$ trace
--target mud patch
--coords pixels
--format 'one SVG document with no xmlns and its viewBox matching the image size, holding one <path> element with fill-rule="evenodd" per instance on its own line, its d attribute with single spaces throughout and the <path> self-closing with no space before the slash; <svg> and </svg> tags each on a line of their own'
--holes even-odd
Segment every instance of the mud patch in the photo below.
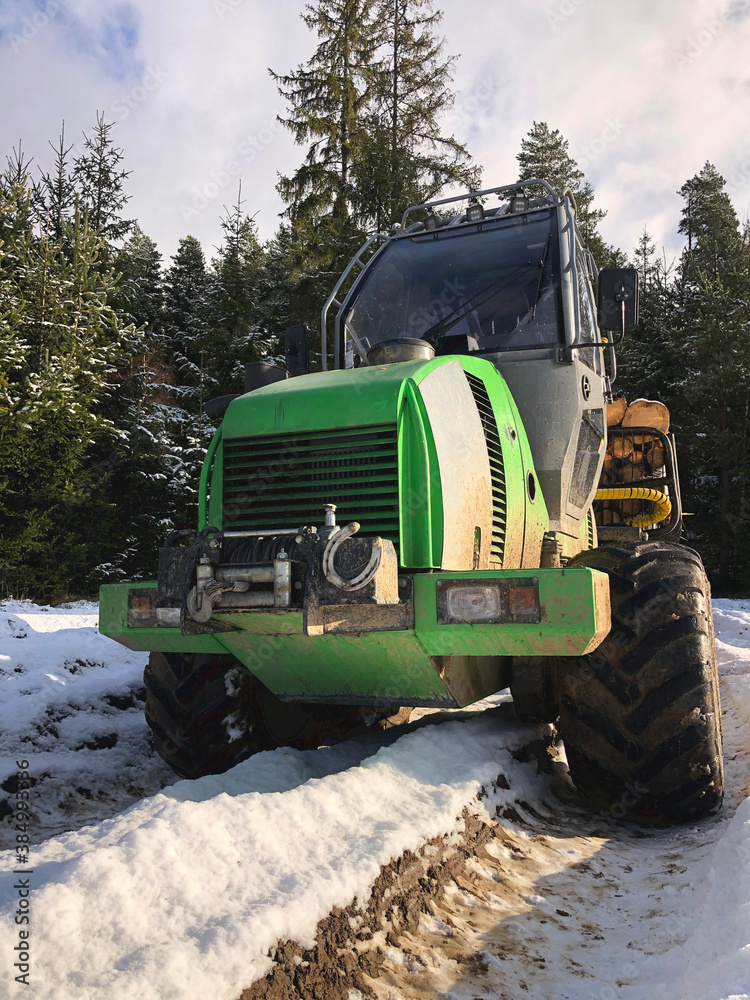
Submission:
<svg viewBox="0 0 750 1000">
<path fill-rule="evenodd" d="M 486 808 L 478 814 L 464 809 L 462 834 L 429 840 L 418 852 L 409 851 L 382 868 L 364 907 L 356 898 L 345 909 L 335 910 L 318 925 L 315 946 L 306 950 L 293 941 L 279 942 L 271 957 L 274 963 L 272 972 L 243 991 L 238 1000 L 377 1000 L 392 996 L 393 970 L 397 970 L 398 988 L 404 989 L 403 976 L 422 985 L 430 960 L 419 941 L 426 935 L 449 943 L 450 961 L 481 977 L 496 960 L 479 949 L 466 949 L 447 908 L 457 892 L 462 893 L 477 883 L 477 857 L 491 866 L 497 856 L 515 859 L 529 857 L 519 842 L 507 835 L 502 823 L 501 806 L 491 807 L 492 792 L 510 789 L 506 774 L 500 773 L 490 789 L 483 788 L 477 798 L 494 811 L 494 818 Z M 556 784 L 569 784 L 566 767 L 558 762 L 553 727 L 518 751 L 522 761 L 536 761 L 538 774 L 556 778 Z M 541 818 L 524 803 L 519 803 L 519 810 L 512 813 L 522 827 Z M 418 986 L 413 996 L 417 998 L 433 995 Z M 489 874 L 489 883 L 506 880 L 504 875 Z"/>
<path fill-rule="evenodd" d="M 432 917 L 436 902 L 445 894 L 446 888 L 466 874 L 468 861 L 480 847 L 495 838 L 494 824 L 464 811 L 465 830 L 458 838 L 431 840 L 416 853 L 409 851 L 383 868 L 363 909 L 356 899 L 347 908 L 334 911 L 318 925 L 316 946 L 306 951 L 294 942 L 280 942 L 272 957 L 276 966 L 270 974 L 242 992 L 239 1000 L 348 1000 L 354 990 L 367 998 L 377 997 L 371 982 L 379 978 L 390 951 L 401 948 L 403 935 L 416 934 L 423 917 Z"/>
</svg>

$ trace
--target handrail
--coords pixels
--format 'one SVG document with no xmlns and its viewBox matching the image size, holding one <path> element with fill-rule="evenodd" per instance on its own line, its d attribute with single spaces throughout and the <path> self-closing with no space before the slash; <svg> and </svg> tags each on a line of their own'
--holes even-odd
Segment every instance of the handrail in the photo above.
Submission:
<svg viewBox="0 0 750 1000">
<path fill-rule="evenodd" d="M 407 216 L 413 212 L 469 199 L 482 197 L 507 191 L 516 191 L 525 187 L 535 185 L 540 185 L 545 188 L 551 197 L 557 202 L 560 197 L 554 189 L 546 180 L 537 178 L 529 179 L 498 187 L 474 191 L 451 197 L 427 202 L 407 208 L 402 217 L 401 228 L 405 229 Z"/>
<path fill-rule="evenodd" d="M 362 254 L 377 240 L 387 241 L 389 235 L 378 232 L 370 236 L 350 262 L 340 277 L 333 290 L 323 306 L 321 314 L 321 358 L 323 371 L 327 371 L 327 315 L 331 304 L 335 304 L 339 310 L 343 304 L 337 300 L 336 295 L 355 265 L 364 268 L 365 266 L 360 259 Z"/>
<path fill-rule="evenodd" d="M 199 500 L 198 523 L 199 530 L 203 530 L 207 525 L 207 505 L 208 482 L 211 470 L 218 446 L 222 438 L 222 426 L 220 426 L 212 439 L 206 454 L 202 468 L 199 489 Z"/>
</svg>

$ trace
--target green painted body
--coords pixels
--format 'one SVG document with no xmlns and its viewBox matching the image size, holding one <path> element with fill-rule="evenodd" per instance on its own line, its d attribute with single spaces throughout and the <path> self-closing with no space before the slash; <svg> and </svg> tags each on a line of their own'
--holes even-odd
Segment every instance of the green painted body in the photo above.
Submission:
<svg viewBox="0 0 750 1000">
<path fill-rule="evenodd" d="M 234 630 L 186 636 L 177 627 L 134 627 L 128 624 L 128 594 L 157 584 L 117 584 L 101 589 L 100 631 L 133 649 L 181 652 L 231 653 L 282 700 L 460 707 L 506 686 L 509 656 L 580 655 L 594 647 L 609 628 L 605 576 L 589 569 L 540 569 L 542 537 L 548 526 L 547 509 L 536 482 L 531 450 L 518 410 L 502 376 L 489 361 L 468 357 L 440 357 L 436 359 L 308 375 L 262 387 L 233 401 L 206 457 L 201 481 L 200 528 L 272 531 L 322 523 L 324 502 L 337 504 L 339 524 L 360 521 L 362 535 L 389 538 L 398 552 L 400 578 L 409 578 L 413 592 L 413 624 L 396 630 L 368 629 L 355 634 L 306 634 L 302 609 L 217 610 L 214 617 Z M 491 406 L 494 423 L 493 437 L 482 437 L 483 460 L 493 448 L 503 474 L 492 473 L 492 542 L 480 532 L 474 555 L 458 557 L 461 524 L 447 494 L 473 473 L 472 454 L 459 454 L 447 464 L 452 421 L 460 441 L 462 412 L 441 411 L 439 388 L 456 383 L 470 388 L 478 408 Z M 534 623 L 438 624 L 436 601 L 438 580 L 470 580 L 536 580 L 539 588 L 540 620 Z M 299 485 L 289 479 L 299 467 L 304 469 Z"/>
<path fill-rule="evenodd" d="M 232 653 L 281 699 L 356 704 L 403 704 L 427 706 L 461 707 L 497 690 L 488 679 L 465 698 L 442 679 L 434 659 L 445 657 L 495 657 L 547 655 L 580 656 L 594 644 L 602 623 L 596 618 L 597 589 L 607 577 L 587 568 L 564 570 L 518 570 L 460 573 L 424 573 L 415 576 L 415 627 L 401 631 L 382 631 L 356 635 L 305 636 L 301 612 L 247 612 L 220 615 L 221 620 L 236 625 L 239 631 L 205 635 L 182 636 L 177 628 L 134 628 L 127 625 L 127 601 L 130 583 L 102 587 L 99 630 L 132 649 L 205 653 Z M 480 625 L 437 624 L 436 587 L 438 579 L 458 580 L 462 575 L 473 579 L 538 579 L 542 620 L 536 624 Z M 157 584 L 138 584 L 139 589 Z"/>
<path fill-rule="evenodd" d="M 506 548 L 520 552 L 526 534 L 541 538 L 549 523 L 542 493 L 531 504 L 525 487 L 527 474 L 534 469 L 531 451 L 518 410 L 502 376 L 492 364 L 481 359 L 440 357 L 429 361 L 312 374 L 262 387 L 233 401 L 207 454 L 202 475 L 199 515 L 199 528 L 209 524 L 221 530 L 244 526 L 227 523 L 224 494 L 224 457 L 227 443 L 251 437 L 276 440 L 281 454 L 288 441 L 297 441 L 300 433 L 313 433 L 321 442 L 332 432 L 358 431 L 364 427 L 394 427 L 397 433 L 399 493 L 399 531 L 396 536 L 376 520 L 366 521 L 361 516 L 362 501 L 370 493 L 367 481 L 360 483 L 358 493 L 351 489 L 346 498 L 336 497 L 340 524 L 355 519 L 363 523 L 363 530 L 389 537 L 399 548 L 401 566 L 413 569 L 441 568 L 442 562 L 443 507 L 438 458 L 429 420 L 419 388 L 428 375 L 451 361 L 484 381 L 500 431 L 505 469 L 506 507 L 508 511 Z M 297 526 L 274 522 L 274 503 L 268 502 L 269 528 Z M 321 520 L 322 500 L 309 512 L 313 524 Z M 538 555 L 529 565 L 538 564 Z"/>
</svg>

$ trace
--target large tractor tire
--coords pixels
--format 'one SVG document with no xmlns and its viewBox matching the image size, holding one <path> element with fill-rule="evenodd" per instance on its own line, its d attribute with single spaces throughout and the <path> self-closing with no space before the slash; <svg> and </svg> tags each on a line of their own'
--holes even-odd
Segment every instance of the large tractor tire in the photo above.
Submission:
<svg viewBox="0 0 750 1000">
<path fill-rule="evenodd" d="M 715 812 L 723 800 L 723 777 L 721 711 L 709 585 L 699 555 L 685 546 L 654 542 L 606 546 L 579 554 L 570 565 L 599 569 L 609 574 L 613 625 L 606 639 L 593 653 L 561 665 L 559 731 L 565 745 L 571 778 L 583 797 L 617 818 L 658 825 L 687 821 Z"/>
<path fill-rule="evenodd" d="M 556 721 L 559 715 L 559 698 L 558 681 L 559 677 L 558 660 L 554 657 L 513 657 L 510 688 L 515 714 L 521 722 L 531 724 L 552 723 Z"/>
<path fill-rule="evenodd" d="M 282 746 L 309 749 L 367 731 L 370 720 L 365 712 L 349 706 L 324 706 L 281 702 L 243 666 L 230 655 L 160 653 L 153 652 L 144 673 L 146 696 L 145 713 L 156 751 L 178 776 L 186 778 L 222 773 L 254 753 Z"/>
</svg>

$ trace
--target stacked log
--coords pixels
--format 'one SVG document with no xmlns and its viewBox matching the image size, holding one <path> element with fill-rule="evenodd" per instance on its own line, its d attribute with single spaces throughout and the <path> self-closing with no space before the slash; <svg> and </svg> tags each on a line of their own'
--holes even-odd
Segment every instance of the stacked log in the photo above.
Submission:
<svg viewBox="0 0 750 1000">
<path fill-rule="evenodd" d="M 608 441 L 600 483 L 600 488 L 639 483 L 650 485 L 649 480 L 664 476 L 664 447 L 658 436 L 642 429 L 650 427 L 667 434 L 670 420 L 668 408 L 659 401 L 638 399 L 629 404 L 623 395 L 607 405 Z M 645 501 L 624 499 L 597 502 L 595 513 L 597 524 L 604 525 L 623 524 L 630 518 L 641 514 L 647 505 Z M 638 428 L 632 433 L 628 433 L 627 428 Z M 653 487 L 664 491 L 663 485 Z"/>
</svg>

